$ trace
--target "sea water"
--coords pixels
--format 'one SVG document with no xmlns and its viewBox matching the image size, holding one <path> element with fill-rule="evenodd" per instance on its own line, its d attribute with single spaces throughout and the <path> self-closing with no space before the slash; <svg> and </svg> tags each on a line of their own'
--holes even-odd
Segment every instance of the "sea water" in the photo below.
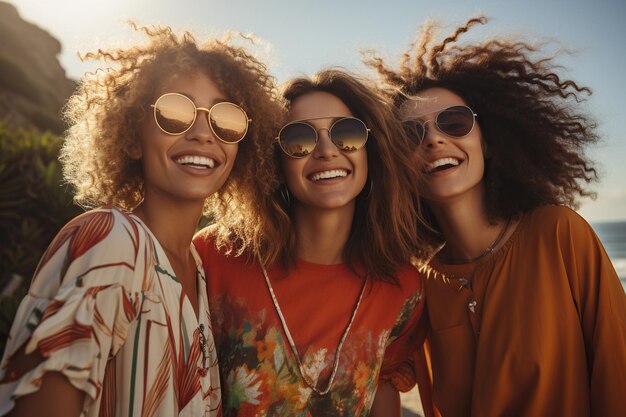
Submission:
<svg viewBox="0 0 626 417">
<path fill-rule="evenodd" d="M 619 221 L 615 222 L 610 222 L 592 223 L 591 225 L 600 239 L 612 261 L 614 267 L 623 286 L 626 291 L 626 221 Z"/>
</svg>

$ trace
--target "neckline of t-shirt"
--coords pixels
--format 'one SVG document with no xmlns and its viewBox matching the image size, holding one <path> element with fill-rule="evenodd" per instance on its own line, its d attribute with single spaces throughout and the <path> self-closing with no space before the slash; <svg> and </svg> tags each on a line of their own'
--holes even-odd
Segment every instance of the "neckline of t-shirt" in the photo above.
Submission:
<svg viewBox="0 0 626 417">
<path fill-rule="evenodd" d="M 343 272 L 351 274 L 354 274 L 353 270 L 349 268 L 346 263 L 328 264 L 324 264 L 316 263 L 297 258 L 295 264 L 295 268 L 305 272 L 309 271 L 311 272 L 332 273 Z M 357 273 L 363 273 L 361 264 L 355 264 L 354 268 Z"/>
</svg>

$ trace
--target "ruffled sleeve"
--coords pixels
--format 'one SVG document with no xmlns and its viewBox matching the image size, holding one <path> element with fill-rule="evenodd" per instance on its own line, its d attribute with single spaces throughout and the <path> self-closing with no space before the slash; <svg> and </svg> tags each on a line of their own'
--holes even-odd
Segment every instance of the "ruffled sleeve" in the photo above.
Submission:
<svg viewBox="0 0 626 417">
<path fill-rule="evenodd" d="M 131 218 L 115 209 L 102 209 L 89 212 L 72 220 L 57 235 L 40 261 L 28 294 L 20 305 L 12 327 L 0 370 L 0 416 L 11 409 L 16 398 L 38 391 L 44 373 L 54 371 L 64 374 L 75 388 L 87 393 L 85 407 L 100 395 L 107 361 L 116 354 L 124 342 L 131 322 L 137 317 L 141 302 L 142 289 L 149 285 L 146 267 L 154 252 L 148 247 L 150 243 Z M 34 368 L 21 375 L 11 375 L 11 358 L 25 344 L 26 355 L 36 351 L 45 359 Z"/>
</svg>

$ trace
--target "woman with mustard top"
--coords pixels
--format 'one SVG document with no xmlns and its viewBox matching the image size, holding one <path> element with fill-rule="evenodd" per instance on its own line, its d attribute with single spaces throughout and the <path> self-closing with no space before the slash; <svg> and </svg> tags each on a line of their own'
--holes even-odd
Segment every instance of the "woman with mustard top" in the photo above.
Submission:
<svg viewBox="0 0 626 417">
<path fill-rule="evenodd" d="M 422 270 L 426 279 L 427 309 L 431 327 L 428 338 L 432 364 L 433 401 L 442 416 L 616 416 L 625 414 L 626 362 L 626 297 L 609 258 L 590 225 L 569 207 L 576 207 L 577 197 L 590 195 L 584 185 L 596 179 L 596 171 L 584 155 L 584 147 L 598 141 L 595 125 L 578 103 L 590 90 L 560 76 L 551 58 L 539 57 L 537 48 L 524 42 L 495 39 L 473 44 L 459 44 L 459 37 L 476 24 L 485 24 L 486 18 L 472 19 L 443 41 L 436 42 L 434 26 L 425 26 L 420 39 L 398 70 L 389 69 L 380 58 L 370 62 L 382 75 L 410 137 L 414 140 L 416 157 L 423 161 L 425 177 L 418 188 L 432 226 L 431 242 L 440 248 Z"/>
</svg>

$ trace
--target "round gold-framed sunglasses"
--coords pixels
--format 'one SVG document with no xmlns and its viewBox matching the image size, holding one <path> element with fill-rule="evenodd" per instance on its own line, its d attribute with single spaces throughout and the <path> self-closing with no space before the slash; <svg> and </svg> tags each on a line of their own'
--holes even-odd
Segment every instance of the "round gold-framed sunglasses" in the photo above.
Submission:
<svg viewBox="0 0 626 417">
<path fill-rule="evenodd" d="M 188 131 L 194 125 L 199 110 L 207 113 L 207 119 L 212 132 L 221 142 L 232 144 L 237 143 L 245 137 L 251 120 L 240 106 L 230 102 L 218 102 L 209 109 L 196 106 L 190 98 L 180 93 L 165 93 L 158 98 L 152 106 L 155 121 L 160 130 L 169 135 L 180 135 Z"/>
<path fill-rule="evenodd" d="M 337 148 L 344 152 L 356 151 L 366 145 L 370 130 L 361 119 L 353 117 L 340 117 L 335 119 L 329 128 L 323 128 L 317 129 L 309 121 L 324 119 L 334 119 L 331 117 L 323 117 L 319 118 L 293 121 L 285 125 L 280 131 L 276 140 L 285 154 L 294 158 L 303 158 L 310 154 L 316 146 L 318 141 L 318 130 L 327 130 L 331 141 Z"/>
</svg>

